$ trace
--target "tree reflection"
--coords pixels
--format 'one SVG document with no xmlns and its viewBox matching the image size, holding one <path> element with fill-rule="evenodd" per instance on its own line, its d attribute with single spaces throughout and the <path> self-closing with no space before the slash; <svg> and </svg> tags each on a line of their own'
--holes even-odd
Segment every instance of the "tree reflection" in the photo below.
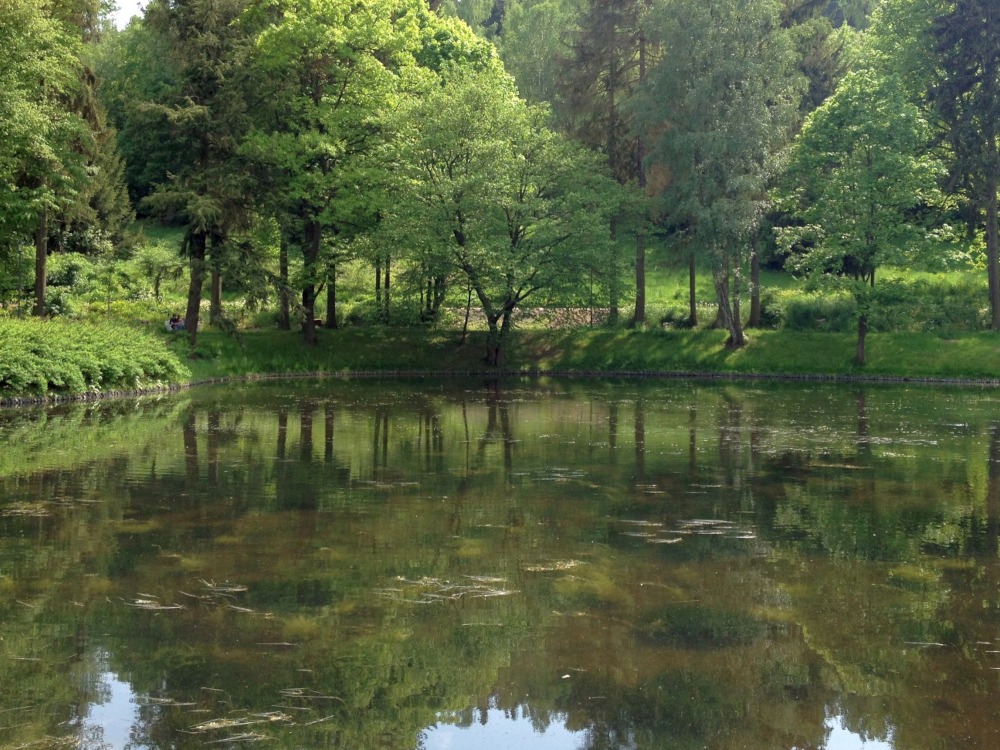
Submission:
<svg viewBox="0 0 1000 750">
<path fill-rule="evenodd" d="M 135 748 L 199 747 L 257 733 L 278 747 L 414 747 L 422 730 L 445 716 L 479 727 L 497 710 L 540 729 L 558 724 L 585 733 L 587 748 L 823 748 L 835 720 L 863 738 L 892 738 L 897 747 L 996 747 L 1000 723 L 992 706 L 1000 517 L 1000 425 L 981 422 L 990 407 L 930 392 L 915 400 L 896 390 L 621 384 L 530 387 L 520 383 L 421 391 L 405 384 L 327 384 L 192 393 L 142 408 L 70 409 L 7 420 L 1 440 L 15 457 L 0 457 L 0 617 L 0 717 L 0 746 L 19 747 L 68 733 L 100 695 L 102 673 L 122 674 L 136 695 Z M 618 455 L 623 403 L 632 402 L 635 450 Z M 323 416 L 322 462 L 314 432 Z M 598 446 L 606 417 L 609 452 Z"/>
</svg>

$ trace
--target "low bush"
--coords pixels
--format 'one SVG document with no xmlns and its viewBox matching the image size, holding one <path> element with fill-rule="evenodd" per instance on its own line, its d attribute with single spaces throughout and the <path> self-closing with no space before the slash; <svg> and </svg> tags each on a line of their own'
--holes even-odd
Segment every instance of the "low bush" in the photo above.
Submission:
<svg viewBox="0 0 1000 750">
<path fill-rule="evenodd" d="M 984 314 L 983 307 L 987 303 L 985 285 L 966 282 L 956 283 L 931 283 L 925 280 L 908 281 L 893 279 L 880 284 L 876 289 L 878 304 L 870 322 L 871 329 L 877 331 L 935 332 L 983 330 L 989 326 L 988 313 Z"/>
<path fill-rule="evenodd" d="M 188 370 L 157 336 L 121 324 L 103 323 L 84 324 L 62 321 L 0 319 L 0 350 L 5 354 L 0 361 L 0 396 L 12 396 L 58 394 L 78 394 L 90 391 L 132 390 L 158 384 L 180 382 L 189 377 Z"/>
<path fill-rule="evenodd" d="M 796 297 L 786 301 L 784 312 L 784 327 L 789 330 L 799 331 L 848 332 L 853 330 L 856 324 L 857 304 L 851 297 L 809 294 Z"/>
</svg>

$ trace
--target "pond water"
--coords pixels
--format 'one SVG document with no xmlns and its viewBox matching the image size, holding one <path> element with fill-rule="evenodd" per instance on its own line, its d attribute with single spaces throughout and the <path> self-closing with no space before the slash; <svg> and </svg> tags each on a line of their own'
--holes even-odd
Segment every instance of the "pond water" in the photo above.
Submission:
<svg viewBox="0 0 1000 750">
<path fill-rule="evenodd" d="M 180 748 L 214 746 L 517 750 L 750 749 L 847 750 L 1000 748 L 1000 392 L 984 389 L 659 381 L 357 382 L 333 380 L 205 388 L 156 398 L 0 412 L 0 748 Z"/>
</svg>

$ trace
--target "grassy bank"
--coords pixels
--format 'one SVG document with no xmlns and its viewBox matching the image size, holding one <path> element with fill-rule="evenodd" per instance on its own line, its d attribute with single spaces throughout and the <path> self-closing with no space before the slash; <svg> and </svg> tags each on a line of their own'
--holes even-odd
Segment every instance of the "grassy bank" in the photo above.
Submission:
<svg viewBox="0 0 1000 750">
<path fill-rule="evenodd" d="M 754 331 L 746 348 L 734 351 L 724 349 L 725 332 L 710 330 L 678 331 L 609 329 L 519 330 L 509 349 L 505 370 L 601 373 L 643 373 L 674 372 L 769 375 L 805 375 L 988 379 L 1000 378 L 1000 334 L 975 333 L 946 338 L 917 333 L 870 334 L 868 340 L 869 363 L 861 368 L 853 363 L 855 337 L 849 334 Z M 482 362 L 486 335 L 473 332 L 463 345 L 457 332 L 371 327 L 322 332 L 319 347 L 304 348 L 297 333 L 246 332 L 240 341 L 210 331 L 202 336 L 198 358 L 187 361 L 195 380 L 263 373 L 388 371 L 453 372 L 491 372 Z M 180 338 L 169 342 L 179 353 L 184 345 Z"/>
<path fill-rule="evenodd" d="M 234 337 L 213 330 L 200 333 L 198 349 L 191 355 L 184 335 L 112 325 L 79 326 L 68 323 L 0 320 L 0 400 L 127 391 L 254 375 L 325 373 L 496 373 L 484 365 L 485 332 L 471 332 L 464 344 L 456 331 L 415 328 L 357 327 L 321 332 L 319 346 L 306 348 L 297 332 L 251 330 Z M 869 363 L 861 368 L 853 363 L 855 339 L 850 334 L 780 331 L 752 331 L 749 345 L 741 350 L 724 349 L 724 332 L 711 330 L 618 329 L 519 330 L 511 341 L 504 370 L 510 372 L 557 372 L 613 375 L 675 373 L 703 374 L 993 380 L 1000 379 L 1000 333 L 971 333 L 947 337 L 921 333 L 869 334 Z"/>
</svg>

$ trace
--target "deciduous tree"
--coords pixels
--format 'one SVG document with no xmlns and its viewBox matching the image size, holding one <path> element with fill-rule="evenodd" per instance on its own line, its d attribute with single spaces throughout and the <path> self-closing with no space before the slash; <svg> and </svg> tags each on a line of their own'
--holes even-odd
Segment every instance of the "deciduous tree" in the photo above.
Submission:
<svg viewBox="0 0 1000 750">
<path fill-rule="evenodd" d="M 35 315 L 45 314 L 46 273 L 50 219 L 72 205 L 87 179 L 85 153 L 92 136 L 84 119 L 68 105 L 81 87 L 80 37 L 65 23 L 52 15 L 51 8 L 34 0 L 0 0 L 0 170 L 0 235 L 14 239 L 13 245 L 33 234 L 35 249 Z"/>
<path fill-rule="evenodd" d="M 780 23 L 779 4 L 767 1 L 748 3 L 737 0 L 665 0 L 657 8 L 655 27 L 664 58 L 653 68 L 636 102 L 639 122 L 649 147 L 648 163 L 665 175 L 658 198 L 661 220 L 684 231 L 690 244 L 711 261 L 721 319 L 730 334 L 726 345 L 738 348 L 746 343 L 739 311 L 741 269 L 751 233 L 756 229 L 767 202 L 767 187 L 776 167 L 775 153 L 785 142 L 798 104 L 799 84 L 791 41 Z"/>
<path fill-rule="evenodd" d="M 323 259 L 333 251 L 335 238 L 370 212 L 364 187 L 370 180 L 361 173 L 368 168 L 364 158 L 381 141 L 382 119 L 398 95 L 398 79 L 404 69 L 413 66 L 418 43 L 419 15 L 429 12 L 421 2 L 406 0 L 319 0 L 304 5 L 290 0 L 261 0 L 246 20 L 257 29 L 256 75 L 262 86 L 261 110 L 245 151 L 268 167 L 274 177 L 271 188 L 280 194 L 281 225 L 290 231 L 290 244 L 301 248 L 304 262 L 301 282 L 302 326 L 306 343 L 316 343 L 315 310 L 317 297 L 334 266 Z"/>
<path fill-rule="evenodd" d="M 484 70 L 455 69 L 446 73 L 442 83 L 432 83 L 423 96 L 410 99 L 398 112 L 397 173 L 401 178 L 391 219 L 420 245 L 434 249 L 458 272 L 464 275 L 478 300 L 489 327 L 487 363 L 502 366 L 514 310 L 529 296 L 562 285 L 583 283 L 580 271 L 607 234 L 601 230 L 619 198 L 615 183 L 603 172 L 595 156 L 546 128 L 547 110 L 527 105 L 518 95 L 510 78 L 496 67 Z"/>
<path fill-rule="evenodd" d="M 814 281 L 824 286 L 849 290 L 858 304 L 856 363 L 865 364 L 865 340 L 870 316 L 878 302 L 874 292 L 876 270 L 888 264 L 912 263 L 919 252 L 927 247 L 934 235 L 919 223 L 928 207 L 942 202 L 935 182 L 942 168 L 927 152 L 931 129 L 917 107 L 906 98 L 904 88 L 897 80 L 870 69 L 848 74 L 833 96 L 809 117 L 795 144 L 789 170 L 791 206 L 801 225 L 782 230 L 783 244 L 793 253 L 788 262 L 794 269 L 811 274 Z"/>
</svg>

